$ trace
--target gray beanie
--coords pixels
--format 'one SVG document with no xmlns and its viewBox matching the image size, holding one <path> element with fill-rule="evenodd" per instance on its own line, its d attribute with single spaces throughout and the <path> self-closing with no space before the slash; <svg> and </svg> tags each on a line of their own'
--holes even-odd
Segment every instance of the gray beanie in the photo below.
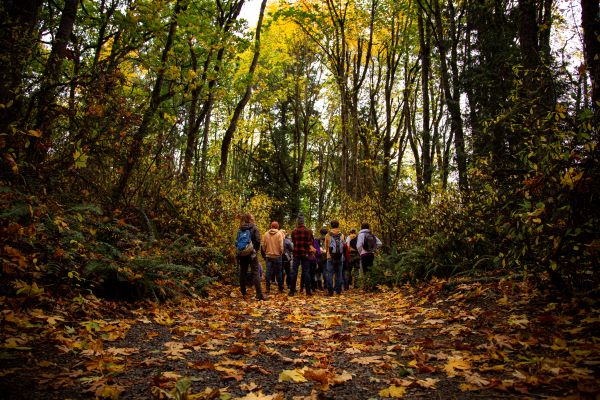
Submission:
<svg viewBox="0 0 600 400">
<path fill-rule="evenodd" d="M 299 215 L 297 219 L 297 223 L 300 224 L 304 224 L 304 217 L 303 215 Z"/>
</svg>

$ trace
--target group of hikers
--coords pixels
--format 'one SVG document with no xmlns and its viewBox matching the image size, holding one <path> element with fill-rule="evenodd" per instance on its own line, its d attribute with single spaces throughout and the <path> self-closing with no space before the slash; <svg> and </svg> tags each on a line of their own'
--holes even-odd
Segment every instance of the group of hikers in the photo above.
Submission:
<svg viewBox="0 0 600 400">
<path fill-rule="evenodd" d="M 283 292 L 285 284 L 289 297 L 297 294 L 297 280 L 300 269 L 301 273 L 299 290 L 311 295 L 317 290 L 327 290 L 326 295 L 341 294 L 343 289 L 348 290 L 352 284 L 355 289 L 359 284 L 359 276 L 361 268 L 363 276 L 372 267 L 376 250 L 383 243 L 371 232 L 368 222 L 362 222 L 360 231 L 356 234 L 356 229 L 352 229 L 346 238 L 340 230 L 339 221 L 331 220 L 329 229 L 323 227 L 320 231 L 320 237 L 315 238 L 311 230 L 306 227 L 303 215 L 298 217 L 296 226 L 290 234 L 280 229 L 278 221 L 272 221 L 269 230 L 261 236 L 251 213 L 242 214 L 241 222 L 236 239 L 236 248 L 239 267 L 239 280 L 241 293 L 246 298 L 246 287 L 250 284 L 254 285 L 257 299 L 265 300 L 261 285 L 262 268 L 258 256 L 260 252 L 266 262 L 266 292 L 269 293 L 272 283 L 277 284 L 279 292 Z"/>
</svg>

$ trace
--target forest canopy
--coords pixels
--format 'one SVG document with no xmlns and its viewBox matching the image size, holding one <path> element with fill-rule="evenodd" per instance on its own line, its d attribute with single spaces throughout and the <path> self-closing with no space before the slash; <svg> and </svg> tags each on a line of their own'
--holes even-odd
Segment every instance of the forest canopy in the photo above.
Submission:
<svg viewBox="0 0 600 400">
<path fill-rule="evenodd" d="M 600 255 L 599 161 L 600 75 L 599 8 L 597 0 L 574 2 L 551 0 L 486 1 L 424 0 L 330 0 L 262 1 L 254 27 L 240 16 L 246 0 L 7 0 L 0 7 L 0 152 L 2 256 L 4 285 L 14 291 L 42 283 L 65 287 L 134 284 L 142 294 L 159 297 L 202 290 L 213 279 L 232 279 L 234 235 L 242 212 L 253 212 L 262 233 L 273 219 L 289 230 L 300 213 L 315 231 L 337 218 L 344 231 L 368 221 L 385 245 L 371 277 L 371 285 L 393 285 L 455 274 L 546 274 L 561 288 L 571 291 L 595 289 Z"/>
</svg>

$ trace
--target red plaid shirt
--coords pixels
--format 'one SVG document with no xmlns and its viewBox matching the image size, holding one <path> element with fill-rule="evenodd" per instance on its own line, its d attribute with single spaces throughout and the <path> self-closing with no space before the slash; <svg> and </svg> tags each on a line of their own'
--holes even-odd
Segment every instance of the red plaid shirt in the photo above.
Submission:
<svg viewBox="0 0 600 400">
<path fill-rule="evenodd" d="M 292 239 L 294 246 L 293 253 L 294 257 L 304 257 L 309 256 L 309 251 L 310 245 L 312 245 L 314 240 L 313 236 L 312 231 L 307 229 L 304 225 L 300 225 L 292 231 Z"/>
</svg>

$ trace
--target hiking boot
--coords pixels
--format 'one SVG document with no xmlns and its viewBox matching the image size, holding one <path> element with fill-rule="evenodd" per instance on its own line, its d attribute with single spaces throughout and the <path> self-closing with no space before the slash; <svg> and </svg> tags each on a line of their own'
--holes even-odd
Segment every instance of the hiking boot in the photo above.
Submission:
<svg viewBox="0 0 600 400">
<path fill-rule="evenodd" d="M 261 295 L 263 294 L 259 295 L 255 298 L 260 301 L 264 301 L 268 299 L 263 295 Z"/>
<path fill-rule="evenodd" d="M 296 291 L 292 290 L 291 289 L 288 293 L 288 296 L 294 296 L 296 295 Z"/>
</svg>

